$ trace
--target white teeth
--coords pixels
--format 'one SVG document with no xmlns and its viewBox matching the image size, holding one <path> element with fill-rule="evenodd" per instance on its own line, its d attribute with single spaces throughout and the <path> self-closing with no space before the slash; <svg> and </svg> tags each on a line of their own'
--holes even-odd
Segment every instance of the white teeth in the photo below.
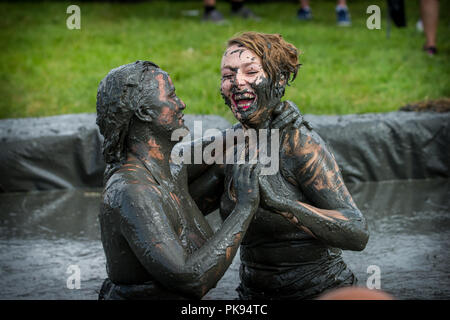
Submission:
<svg viewBox="0 0 450 320">
<path fill-rule="evenodd" d="M 249 99 L 253 99 L 256 97 L 252 94 L 250 93 L 246 93 L 244 94 L 236 95 L 235 98 L 236 101 L 242 100 L 246 99 L 245 100 Z"/>
</svg>

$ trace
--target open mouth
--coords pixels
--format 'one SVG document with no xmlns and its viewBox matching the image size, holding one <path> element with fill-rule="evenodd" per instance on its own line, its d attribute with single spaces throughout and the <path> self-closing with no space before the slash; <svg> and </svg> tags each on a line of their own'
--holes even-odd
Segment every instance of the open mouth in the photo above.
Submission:
<svg viewBox="0 0 450 320">
<path fill-rule="evenodd" d="M 237 93 L 232 95 L 232 99 L 235 106 L 239 109 L 244 111 L 248 109 L 253 103 L 256 99 L 256 95 L 252 93 L 248 92 L 244 93 Z"/>
</svg>

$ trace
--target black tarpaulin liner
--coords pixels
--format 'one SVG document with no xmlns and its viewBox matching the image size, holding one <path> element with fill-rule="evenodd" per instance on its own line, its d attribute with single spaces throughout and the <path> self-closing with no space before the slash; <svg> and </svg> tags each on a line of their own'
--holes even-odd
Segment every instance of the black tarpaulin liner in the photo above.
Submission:
<svg viewBox="0 0 450 320">
<path fill-rule="evenodd" d="M 333 150 L 346 182 L 395 180 L 402 179 L 449 178 L 450 154 L 449 146 L 450 136 L 450 113 L 417 112 L 391 112 L 372 114 L 336 116 L 325 116 L 305 115 L 305 117 Z M 77 188 L 93 188 L 102 186 L 102 177 L 105 166 L 101 153 L 102 139 L 95 122 L 96 114 L 77 114 L 50 117 L 0 120 L 0 191 L 5 192 Z M 230 127 L 230 123 L 220 116 L 203 116 L 185 115 L 186 125 L 192 130 L 194 120 L 202 121 L 203 132 L 210 128 L 222 129 Z"/>
<path fill-rule="evenodd" d="M 7 192 L 95 187 L 101 187 L 105 165 L 102 154 L 102 147 L 103 139 L 96 124 L 96 114 L 75 114 L 49 117 L 0 120 L 0 191 Z M 202 121 L 203 132 L 210 128 L 226 129 L 232 125 L 222 117 L 211 115 L 184 115 L 185 123 L 191 131 L 194 126 L 194 121 Z"/>
<path fill-rule="evenodd" d="M 305 117 L 330 146 L 333 150 L 346 182 L 398 180 L 406 179 L 445 178 L 450 177 L 450 113 L 416 112 L 398 112 L 355 115 L 333 116 L 320 116 L 306 115 Z"/>
</svg>

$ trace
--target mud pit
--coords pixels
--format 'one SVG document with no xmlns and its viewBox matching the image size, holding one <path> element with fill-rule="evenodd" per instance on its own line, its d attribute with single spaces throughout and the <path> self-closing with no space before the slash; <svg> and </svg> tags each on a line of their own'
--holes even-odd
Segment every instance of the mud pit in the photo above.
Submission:
<svg viewBox="0 0 450 320">
<path fill-rule="evenodd" d="M 95 124 L 95 115 L 71 115 L 67 116 L 32 119 L 9 119 L 0 121 L 0 267 L 0 299 L 97 299 L 99 289 L 106 275 L 104 254 L 100 239 L 99 225 L 97 220 L 102 174 L 104 168 L 99 151 L 101 142 Z M 359 285 L 364 286 L 370 274 L 366 271 L 369 266 L 379 266 L 381 273 L 381 288 L 399 299 L 450 299 L 449 251 L 450 247 L 450 151 L 448 144 L 450 137 L 450 114 L 402 112 L 395 113 L 340 116 L 306 116 L 313 126 L 332 147 L 351 193 L 367 220 L 370 228 L 370 238 L 365 250 L 361 252 L 344 251 L 343 257 L 359 279 Z M 238 282 L 239 254 L 214 290 L 213 288 L 203 299 L 235 299 Z M 66 271 L 70 265 L 79 265 L 81 272 L 81 289 L 67 289 L 66 283 L 70 274 Z M 220 119 L 209 120 L 203 123 L 217 126 Z M 213 225 L 217 224 L 217 215 L 208 218 Z M 223 127 L 231 125 L 225 121 Z"/>
<path fill-rule="evenodd" d="M 0 237 L 0 284 L 2 288 L 0 299 L 97 299 L 98 291 L 106 275 L 104 255 L 100 240 L 99 225 L 97 219 L 100 189 L 80 189 L 74 190 L 0 194 L 0 205 L 1 228 Z M 366 272 L 369 265 L 377 265 L 381 271 L 381 288 L 399 299 L 450 299 L 449 261 L 450 241 L 450 180 L 441 179 L 348 184 L 356 202 L 366 216 L 372 235 L 365 250 L 361 252 L 344 251 L 343 255 L 345 260 L 358 277 L 360 285 L 364 285 L 371 274 Z M 239 257 L 237 256 L 230 268 L 214 288 L 203 299 L 237 299 L 236 289 L 239 279 Z M 79 265 L 81 272 L 81 289 L 67 289 L 66 282 L 71 273 L 66 273 L 69 265 Z M 208 219 L 213 224 L 218 222 L 217 217 L 213 216 Z"/>
</svg>

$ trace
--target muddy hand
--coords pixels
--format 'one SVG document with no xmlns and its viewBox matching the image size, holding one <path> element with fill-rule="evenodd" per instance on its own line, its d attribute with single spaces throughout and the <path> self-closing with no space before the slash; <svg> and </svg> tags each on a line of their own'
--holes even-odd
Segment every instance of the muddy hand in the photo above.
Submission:
<svg viewBox="0 0 450 320">
<path fill-rule="evenodd" d="M 270 184 L 267 180 L 267 176 L 259 176 L 259 184 L 261 197 L 260 201 L 262 206 L 268 209 L 270 209 L 274 211 L 283 211 L 282 200 L 274 191 Z"/>
<path fill-rule="evenodd" d="M 255 165 L 245 164 L 239 165 L 234 165 L 233 172 L 233 186 L 235 191 L 235 195 L 237 200 L 237 205 L 244 206 L 249 206 L 255 210 L 258 208 L 260 199 L 259 190 L 259 185 L 258 178 L 260 171 L 259 166 Z"/>
<path fill-rule="evenodd" d="M 294 128 L 299 128 L 303 122 L 303 117 L 298 108 L 295 104 L 289 101 L 280 103 L 273 111 L 275 118 L 271 126 L 275 129 L 281 129 L 292 123 Z"/>
</svg>

